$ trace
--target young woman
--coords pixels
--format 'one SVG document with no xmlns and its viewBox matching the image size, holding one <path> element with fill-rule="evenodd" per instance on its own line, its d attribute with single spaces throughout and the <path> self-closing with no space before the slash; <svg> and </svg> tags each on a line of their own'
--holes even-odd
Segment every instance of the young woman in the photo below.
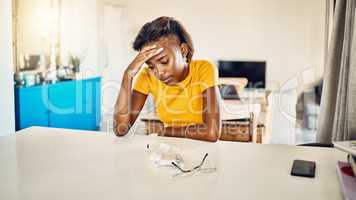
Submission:
<svg viewBox="0 0 356 200">
<path fill-rule="evenodd" d="M 203 60 L 192 60 L 194 50 L 192 41 L 190 36 L 182 25 L 177 21 L 170 17 L 160 17 L 144 25 L 139 32 L 133 44 L 133 48 L 139 53 L 127 68 L 124 74 L 122 83 L 115 107 L 114 124 L 114 131 L 117 136 L 122 136 L 128 133 L 129 129 L 133 125 L 145 102 L 148 94 L 152 95 L 154 99 L 158 117 L 165 124 L 159 135 L 175 137 L 183 137 L 214 142 L 219 138 L 221 126 L 220 113 L 220 94 L 218 89 L 217 74 L 216 68 L 208 62 Z"/>
</svg>

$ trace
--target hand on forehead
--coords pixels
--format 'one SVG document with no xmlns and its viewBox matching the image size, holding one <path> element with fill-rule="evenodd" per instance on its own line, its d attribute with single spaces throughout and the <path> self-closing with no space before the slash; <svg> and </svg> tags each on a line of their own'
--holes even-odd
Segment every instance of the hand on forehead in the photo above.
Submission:
<svg viewBox="0 0 356 200">
<path fill-rule="evenodd" d="M 175 47 L 179 47 L 180 43 L 178 37 L 174 35 L 168 35 L 170 36 L 165 36 L 161 37 L 154 41 L 146 43 L 143 47 L 155 45 L 158 47 L 156 48 L 164 48 L 164 50 Z"/>
<path fill-rule="evenodd" d="M 172 35 L 168 36 L 162 37 L 154 41 L 150 42 L 146 44 L 145 44 L 144 48 L 147 47 L 155 45 L 156 47 L 154 48 L 158 49 L 163 48 L 163 50 L 158 54 L 151 57 L 146 63 L 149 64 L 156 60 L 158 60 L 163 57 L 176 54 L 176 51 L 179 51 L 179 47 L 180 43 L 178 39 L 175 35 Z"/>
</svg>

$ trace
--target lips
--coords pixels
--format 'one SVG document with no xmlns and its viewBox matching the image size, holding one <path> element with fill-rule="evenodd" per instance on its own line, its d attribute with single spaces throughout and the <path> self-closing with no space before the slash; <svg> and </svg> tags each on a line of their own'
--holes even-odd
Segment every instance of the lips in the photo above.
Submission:
<svg viewBox="0 0 356 200">
<path fill-rule="evenodd" d="M 169 77 L 160 81 L 164 82 L 162 83 L 169 84 L 173 82 L 173 81 L 172 77 Z"/>
</svg>

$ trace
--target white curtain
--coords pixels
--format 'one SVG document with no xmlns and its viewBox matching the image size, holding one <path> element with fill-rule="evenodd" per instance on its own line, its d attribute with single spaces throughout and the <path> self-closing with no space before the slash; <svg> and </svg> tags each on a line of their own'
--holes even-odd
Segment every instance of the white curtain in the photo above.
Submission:
<svg viewBox="0 0 356 200">
<path fill-rule="evenodd" d="M 317 142 L 327 143 L 334 141 L 356 139 L 356 37 L 355 12 L 356 0 L 336 0 L 334 11 L 332 14 L 332 27 L 330 35 L 324 75 L 324 82 L 322 94 L 320 115 L 319 120 L 319 125 L 317 137 Z"/>
</svg>

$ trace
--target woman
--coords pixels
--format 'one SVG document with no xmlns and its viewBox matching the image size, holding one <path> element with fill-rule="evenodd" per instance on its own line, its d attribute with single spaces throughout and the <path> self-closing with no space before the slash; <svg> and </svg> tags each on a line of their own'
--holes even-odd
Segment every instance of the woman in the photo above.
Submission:
<svg viewBox="0 0 356 200">
<path fill-rule="evenodd" d="M 139 52 L 125 71 L 122 83 L 115 107 L 114 124 L 114 131 L 117 136 L 122 136 L 128 133 L 129 129 L 133 125 L 145 102 L 148 94 L 152 95 L 154 99 L 158 117 L 164 123 L 164 127 L 159 134 L 164 136 L 179 137 L 183 137 L 214 142 L 219 138 L 221 124 L 219 107 L 220 103 L 220 97 L 218 87 L 216 68 L 208 62 L 203 60 L 193 61 L 192 58 L 194 51 L 193 44 L 190 36 L 182 25 L 177 21 L 170 17 L 160 17 L 144 25 L 139 32 L 133 44 L 133 48 Z"/>
</svg>

